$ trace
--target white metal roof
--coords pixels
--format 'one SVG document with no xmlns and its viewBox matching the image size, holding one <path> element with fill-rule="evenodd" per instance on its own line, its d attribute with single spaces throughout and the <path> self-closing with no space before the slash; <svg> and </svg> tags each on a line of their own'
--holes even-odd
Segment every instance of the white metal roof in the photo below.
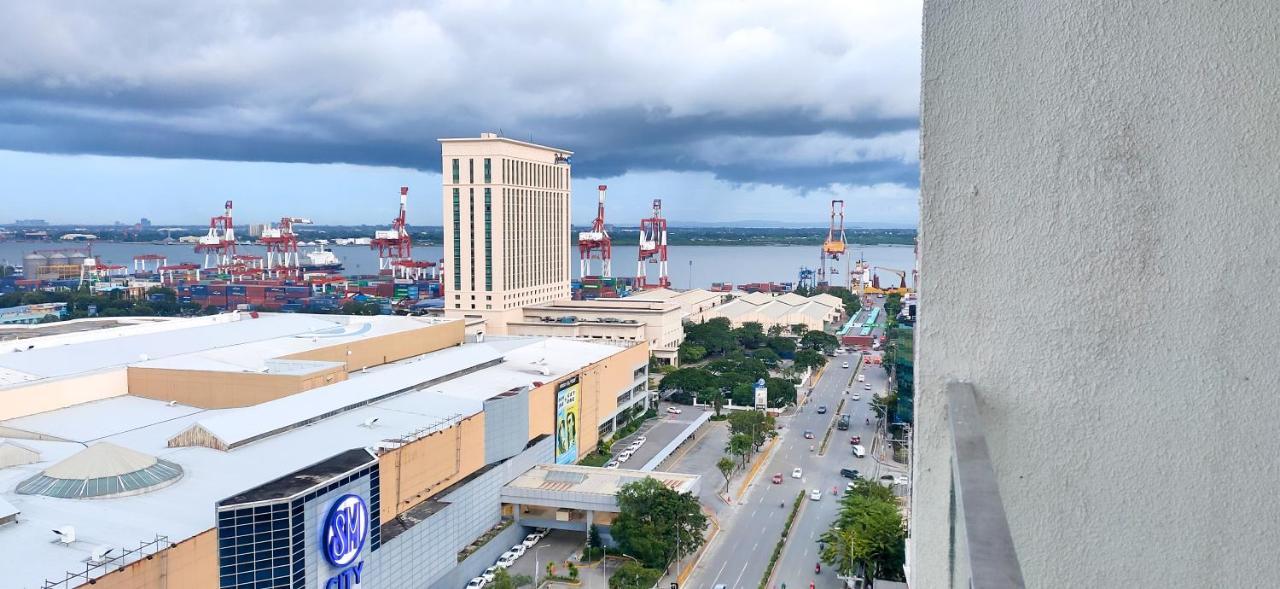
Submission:
<svg viewBox="0 0 1280 589">
<path fill-rule="evenodd" d="M 426 354 L 424 360 L 409 359 L 351 375 L 351 379 L 316 391 L 343 385 L 353 395 L 360 386 L 372 391 L 401 385 L 409 380 L 429 378 L 442 357 L 463 366 L 467 361 L 503 355 L 505 362 L 421 390 L 390 397 L 225 452 L 201 447 L 168 448 L 167 440 L 197 422 L 208 423 L 226 437 L 239 440 L 283 421 L 284 405 L 271 402 L 264 412 L 253 407 L 218 410 L 200 410 L 137 397 L 118 397 L 2 422 L 0 426 L 21 426 L 50 435 L 56 434 L 77 439 L 104 439 L 115 445 L 175 463 L 183 469 L 184 475 L 168 486 L 136 495 L 82 499 L 67 499 L 14 493 L 16 485 L 86 448 L 82 443 L 22 439 L 19 443 L 40 452 L 40 462 L 0 468 L 0 498 L 21 512 L 18 523 L 0 526 L 0 551 L 12 562 L 22 562 L 6 582 L 15 587 L 39 587 L 45 579 L 61 579 L 65 570 L 83 570 L 83 562 L 98 545 L 134 546 L 161 533 L 175 543 L 214 527 L 214 503 L 350 448 L 379 446 L 385 440 L 407 436 L 451 416 L 475 414 L 483 409 L 483 400 L 520 385 L 553 380 L 618 352 L 618 346 L 574 340 L 522 338 L 486 338 L 485 343 Z M 79 540 L 68 547 L 57 545 L 49 529 L 74 524 Z"/>
</svg>

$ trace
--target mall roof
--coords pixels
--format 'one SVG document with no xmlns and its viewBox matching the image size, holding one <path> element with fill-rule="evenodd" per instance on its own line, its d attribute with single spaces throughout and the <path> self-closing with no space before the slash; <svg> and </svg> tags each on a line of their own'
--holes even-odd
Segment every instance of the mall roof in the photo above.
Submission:
<svg viewBox="0 0 1280 589">
<path fill-rule="evenodd" d="M 340 385 L 350 395 L 368 389 L 365 399 L 415 381 L 428 383 L 439 374 L 446 359 L 458 367 L 480 366 L 472 372 L 326 415 L 315 415 L 316 408 L 292 408 L 317 418 L 305 427 L 287 428 L 225 451 L 203 447 L 169 447 L 169 439 L 199 423 L 230 439 L 241 440 L 288 425 L 283 404 L 274 401 L 251 407 L 208 410 L 129 396 L 116 397 L 0 422 L 0 446 L 20 436 L 16 443 L 37 453 L 39 461 L 0 468 L 0 499 L 20 512 L 16 523 L 0 525 L 0 551 L 14 562 L 25 563 L 9 581 L 18 587 L 38 587 L 47 578 L 61 580 L 64 570 L 83 570 L 85 560 L 97 546 L 136 546 L 161 534 L 176 543 L 214 527 L 214 504 L 354 448 L 383 448 L 390 440 L 405 439 L 448 420 L 482 412 L 484 400 L 536 381 L 549 382 L 619 352 L 618 346 L 579 340 L 487 337 L 483 344 L 468 344 L 349 374 L 349 380 L 286 397 L 315 402 Z M 78 499 L 16 494 L 15 487 L 99 440 L 176 465 L 183 475 L 166 486 L 131 495 Z M 69 546 L 57 545 L 49 530 L 67 525 L 75 526 L 78 540 Z M 484 367 L 485 360 L 500 358 L 502 362 Z"/>
<path fill-rule="evenodd" d="M 22 345 L 35 348 L 15 351 L 0 346 L 0 367 L 4 381 L 17 382 L 74 375 L 114 367 L 133 365 L 161 368 L 179 368 L 213 370 L 260 370 L 267 359 L 370 337 L 414 329 L 441 321 L 426 318 L 386 317 L 361 317 L 300 314 L 252 314 L 233 313 L 209 318 L 196 318 L 89 332 L 23 340 Z"/>
<path fill-rule="evenodd" d="M 700 477 L 688 474 L 624 469 L 606 469 L 574 465 L 542 464 L 534 467 L 509 482 L 504 489 L 546 491 L 565 493 L 613 496 L 627 484 L 651 477 L 677 492 L 690 492 L 694 490 Z"/>
</svg>

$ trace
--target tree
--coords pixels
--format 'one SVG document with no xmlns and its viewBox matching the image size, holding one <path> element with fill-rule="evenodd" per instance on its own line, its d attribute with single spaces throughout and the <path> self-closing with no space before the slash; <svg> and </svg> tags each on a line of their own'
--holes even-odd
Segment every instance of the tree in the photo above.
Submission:
<svg viewBox="0 0 1280 589">
<path fill-rule="evenodd" d="M 650 476 L 640 480 L 626 484 L 615 494 L 619 511 L 612 528 L 612 533 L 622 550 L 650 568 L 664 569 L 671 560 L 696 551 L 704 542 L 703 533 L 708 524 L 696 496 L 690 493 L 678 493 Z"/>
<path fill-rule="evenodd" d="M 840 501 L 840 512 L 832 526 L 820 539 L 827 544 L 821 554 L 823 561 L 836 568 L 839 575 L 851 575 L 860 564 L 869 578 L 902 579 L 901 569 L 905 556 L 905 531 L 897 503 L 890 490 L 870 481 L 860 480 Z"/>
<path fill-rule="evenodd" d="M 754 446 L 751 436 L 745 433 L 732 434 L 726 446 L 726 451 L 732 455 L 738 456 L 743 467 L 745 468 L 747 459 L 753 451 Z"/>
<path fill-rule="evenodd" d="M 805 349 L 807 350 L 800 350 L 795 353 L 794 365 L 797 370 L 803 370 L 809 368 L 817 368 L 822 366 L 827 362 L 826 358 L 816 351 Z"/>
<path fill-rule="evenodd" d="M 718 389 L 705 389 L 698 393 L 697 397 L 700 402 L 712 406 L 715 417 L 719 417 L 724 404 L 724 394 Z"/>
<path fill-rule="evenodd" d="M 662 575 L 662 570 L 647 568 L 633 562 L 627 562 L 620 566 L 609 579 L 609 589 L 650 589 L 655 586 Z"/>
<path fill-rule="evenodd" d="M 687 363 L 696 362 L 706 357 L 707 353 L 706 349 L 700 345 L 684 342 L 678 348 L 678 355 L 680 363 Z"/>
<path fill-rule="evenodd" d="M 767 333 L 771 338 L 775 338 L 782 335 L 782 334 L 786 328 L 780 324 L 773 324 L 768 328 Z"/>
<path fill-rule="evenodd" d="M 731 398 L 732 404 L 739 406 L 752 406 L 754 403 L 754 386 L 750 383 L 735 383 L 731 389 Z"/>
<path fill-rule="evenodd" d="M 732 331 L 730 322 L 727 318 L 717 317 L 702 323 L 691 323 L 685 324 L 685 342 L 703 347 L 710 355 L 720 355 L 737 348 L 738 343 Z"/>
<path fill-rule="evenodd" d="M 767 366 L 776 366 L 781 359 L 779 355 L 775 351 L 768 347 L 762 347 L 752 352 L 752 358 L 760 361 Z"/>
<path fill-rule="evenodd" d="M 897 317 L 902 308 L 902 298 L 900 294 L 896 293 L 892 293 L 885 298 L 884 306 L 885 313 L 887 318 L 893 319 Z"/>
<path fill-rule="evenodd" d="M 675 390 L 692 393 L 714 387 L 716 383 L 716 376 L 709 371 L 701 368 L 680 368 L 664 376 L 658 387 L 659 391 L 671 391 Z"/>
<path fill-rule="evenodd" d="M 757 322 L 746 322 L 740 327 L 734 330 L 734 335 L 740 345 L 749 349 L 755 349 L 765 345 L 767 340 L 761 323 Z"/>
<path fill-rule="evenodd" d="M 789 359 L 793 358 L 796 350 L 796 340 L 786 337 L 771 337 L 767 343 L 768 347 L 781 358 Z"/>
<path fill-rule="evenodd" d="M 589 527 L 588 540 L 588 546 L 594 548 L 601 548 L 603 545 L 597 526 L 593 524 Z"/>
<path fill-rule="evenodd" d="M 839 342 L 835 336 L 819 330 L 812 330 L 805 333 L 800 339 L 800 346 L 808 349 L 830 353 L 839 346 Z"/>
<path fill-rule="evenodd" d="M 787 379 L 770 377 L 766 379 L 766 385 L 768 392 L 768 403 L 770 407 L 783 407 L 787 405 L 796 403 L 797 399 L 797 391 L 795 385 Z"/>
<path fill-rule="evenodd" d="M 796 336 L 803 336 L 808 330 L 807 325 L 802 323 L 791 324 L 790 329 L 791 333 Z"/>
<path fill-rule="evenodd" d="M 729 427 L 731 436 L 744 435 L 749 439 L 753 450 L 758 451 L 769 437 L 776 435 L 776 419 L 762 410 L 737 411 L 729 417 Z"/>
<path fill-rule="evenodd" d="M 727 495 L 729 486 L 730 479 L 733 473 L 736 469 L 736 465 L 734 461 L 727 456 L 723 456 L 716 464 L 717 468 L 720 472 L 725 480 L 724 491 Z"/>
</svg>

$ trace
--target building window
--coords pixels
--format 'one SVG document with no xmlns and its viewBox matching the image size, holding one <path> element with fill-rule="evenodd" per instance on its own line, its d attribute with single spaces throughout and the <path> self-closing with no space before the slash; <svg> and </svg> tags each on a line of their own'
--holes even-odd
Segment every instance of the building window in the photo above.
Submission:
<svg viewBox="0 0 1280 589">
<path fill-rule="evenodd" d="M 491 173 L 491 158 L 484 158 L 483 163 L 483 175 L 484 173 L 483 181 L 487 184 L 492 182 Z"/>
<path fill-rule="evenodd" d="M 474 159 L 470 157 L 468 161 L 469 171 L 469 184 L 474 184 Z"/>
<path fill-rule="evenodd" d="M 470 229 L 469 238 L 469 259 L 471 267 L 470 282 L 470 288 L 472 291 L 476 290 L 475 273 L 475 199 L 474 188 L 469 189 L 469 225 Z"/>
<path fill-rule="evenodd" d="M 453 220 L 453 249 L 454 257 L 453 264 L 454 290 L 461 290 L 461 250 L 460 227 L 460 191 L 457 187 L 452 190 Z M 455 158 L 455 183 L 456 181 L 457 161 Z"/>
<path fill-rule="evenodd" d="M 454 184 L 460 183 L 460 164 L 459 159 L 455 158 L 452 161 L 452 179 Z"/>
<path fill-rule="evenodd" d="M 485 279 L 485 291 L 491 291 L 493 287 L 492 272 L 492 237 L 491 192 L 491 188 L 484 188 L 484 235 L 485 243 L 484 247 Z M 488 161 L 486 158 L 486 175 L 488 167 Z"/>
</svg>

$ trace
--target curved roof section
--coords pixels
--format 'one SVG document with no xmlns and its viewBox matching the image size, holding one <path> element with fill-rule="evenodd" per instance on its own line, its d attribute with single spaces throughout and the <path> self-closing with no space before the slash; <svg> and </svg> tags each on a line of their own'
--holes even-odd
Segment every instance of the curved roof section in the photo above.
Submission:
<svg viewBox="0 0 1280 589">
<path fill-rule="evenodd" d="M 21 483 L 16 490 L 18 494 L 35 494 L 63 498 L 86 498 L 140 493 L 170 484 L 182 476 L 184 470 L 177 464 L 107 442 L 99 442 L 51 466 L 36 476 Z"/>
</svg>

